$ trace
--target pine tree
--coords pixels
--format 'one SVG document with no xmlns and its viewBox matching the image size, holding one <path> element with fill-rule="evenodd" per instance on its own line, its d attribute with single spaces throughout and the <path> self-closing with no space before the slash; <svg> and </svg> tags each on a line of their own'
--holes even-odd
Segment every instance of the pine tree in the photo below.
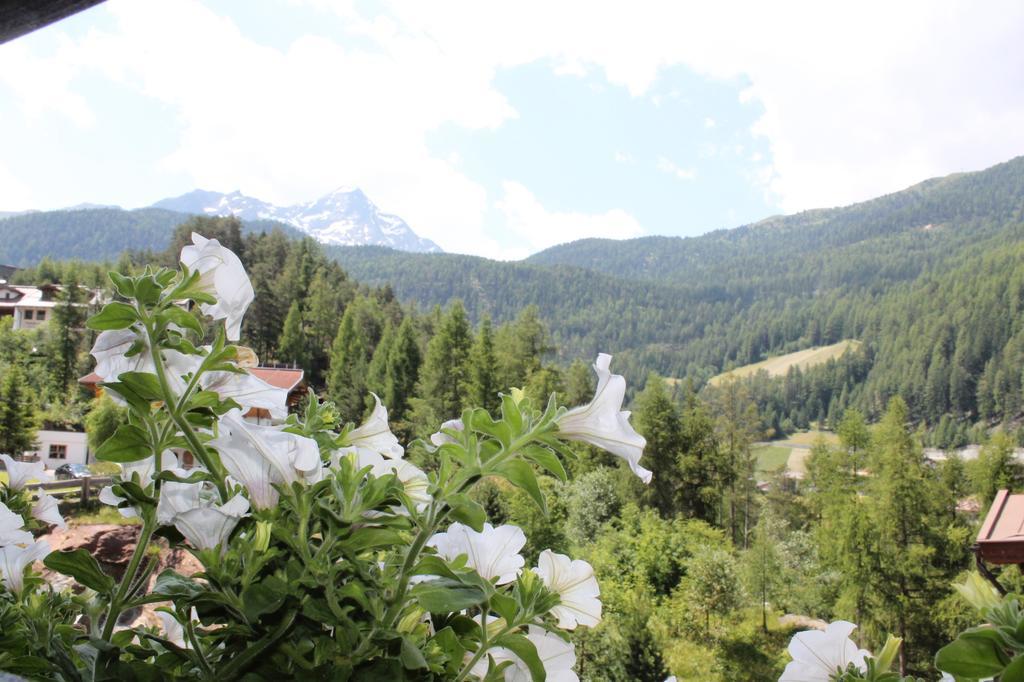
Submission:
<svg viewBox="0 0 1024 682">
<path fill-rule="evenodd" d="M 72 279 L 60 290 L 58 303 L 53 310 L 53 318 L 47 328 L 50 381 L 51 386 L 58 395 L 64 395 L 77 377 L 80 360 L 79 355 L 82 343 L 85 314 L 80 304 L 84 296 L 76 280 Z"/>
<path fill-rule="evenodd" d="M 900 672 L 905 674 L 915 656 L 926 657 L 926 643 L 942 636 L 929 612 L 929 607 L 947 594 L 949 582 L 959 569 L 959 562 L 966 552 L 966 544 L 955 541 L 959 534 L 950 528 L 955 522 L 955 501 L 949 491 L 942 488 L 934 473 L 926 465 L 920 449 L 908 424 L 908 407 L 900 397 L 890 400 L 888 409 L 875 434 L 871 464 L 873 476 L 868 479 L 865 494 L 872 502 L 869 511 L 873 534 L 878 539 L 874 570 L 866 577 L 876 594 L 877 607 L 867 616 L 876 631 L 888 630 L 905 641 L 900 653 Z"/>
<path fill-rule="evenodd" d="M 17 457 L 34 447 L 36 426 L 31 398 L 22 370 L 17 366 L 11 366 L 7 370 L 0 384 L 0 453 L 8 454 Z"/>
<path fill-rule="evenodd" d="M 533 304 L 523 309 L 514 322 L 502 326 L 496 336 L 495 344 L 499 367 L 499 385 L 503 388 L 524 387 L 530 375 L 541 367 L 543 357 L 552 351 L 549 332 L 540 317 L 539 309 Z"/>
<path fill-rule="evenodd" d="M 328 380 L 328 394 L 335 403 L 342 418 L 351 421 L 357 421 L 362 417 L 365 407 L 368 350 L 363 336 L 357 326 L 357 311 L 358 301 L 354 301 L 346 310 L 339 325 L 332 347 Z"/>
<path fill-rule="evenodd" d="M 565 388 L 565 404 L 571 407 L 586 404 L 592 399 L 595 389 L 594 370 L 577 357 L 566 371 L 564 380 Z"/>
<path fill-rule="evenodd" d="M 635 429 L 648 440 L 644 452 L 644 466 L 659 473 L 646 488 L 643 495 L 644 502 L 656 509 L 663 518 L 670 518 L 679 510 L 677 495 L 681 486 L 681 472 L 679 468 L 679 459 L 682 452 L 682 426 L 678 410 L 669 397 L 664 381 L 653 372 L 648 378 L 645 388 L 637 398 L 637 407 L 634 417 Z"/>
<path fill-rule="evenodd" d="M 338 329 L 338 322 L 347 306 L 352 302 L 355 296 L 355 286 L 336 264 L 331 263 L 320 266 L 313 278 L 303 304 L 311 375 L 310 380 L 317 384 L 323 381 L 329 364 L 331 346 Z"/>
<path fill-rule="evenodd" d="M 781 587 L 784 567 L 779 551 L 780 542 L 784 536 L 784 522 L 767 509 L 760 517 L 754 529 L 751 545 L 743 557 L 744 563 L 743 567 L 749 594 L 756 597 L 760 603 L 763 633 L 768 633 L 768 604 L 776 600 L 776 596 Z"/>
<path fill-rule="evenodd" d="M 498 385 L 497 376 L 497 363 L 495 354 L 494 341 L 491 321 L 489 317 L 484 317 L 471 352 L 471 371 L 470 400 L 473 404 L 491 411 L 495 410 L 499 404 L 498 392 L 502 388 Z"/>
<path fill-rule="evenodd" d="M 733 379 L 720 383 L 710 395 L 711 406 L 716 418 L 716 430 L 719 445 L 725 458 L 720 473 L 722 486 L 728 485 L 728 495 L 723 495 L 723 499 L 727 499 L 729 508 L 728 517 L 731 538 L 746 547 L 754 485 L 753 479 L 755 459 L 752 454 L 751 446 L 758 432 L 759 423 L 756 405 L 752 402 L 749 390 L 743 382 Z M 739 529 L 738 507 L 741 503 L 743 508 L 743 528 Z"/>
<path fill-rule="evenodd" d="M 1000 430 L 994 433 L 986 444 L 982 447 L 976 460 L 969 462 L 965 467 L 971 484 L 972 492 L 979 496 L 984 511 L 989 507 L 999 489 L 1015 489 L 1022 481 L 1022 471 L 1014 455 L 1014 442 L 1006 432 Z"/>
<path fill-rule="evenodd" d="M 387 365 L 390 354 L 396 340 L 396 332 L 394 326 L 388 321 L 379 342 L 374 350 L 368 366 L 367 377 L 367 386 L 368 390 L 378 395 L 382 400 L 386 400 L 387 392 Z M 372 402 L 372 398 L 367 395 L 368 399 Z M 390 404 L 384 403 L 390 408 Z"/>
<path fill-rule="evenodd" d="M 278 341 L 278 347 L 277 356 L 283 361 L 293 363 L 300 368 L 307 368 L 309 363 L 309 356 L 306 345 L 307 337 L 303 328 L 303 318 L 300 304 L 297 300 L 292 302 L 284 322 L 284 326 Z"/>
<path fill-rule="evenodd" d="M 412 315 L 404 317 L 397 331 L 396 336 L 388 355 L 385 376 L 384 400 L 388 406 L 393 420 L 400 421 L 407 419 L 410 402 L 414 395 L 419 375 L 422 358 Z"/>
<path fill-rule="evenodd" d="M 858 471 L 863 465 L 863 456 L 870 443 L 870 433 L 862 413 L 854 409 L 848 409 L 844 414 L 837 430 L 840 441 L 846 451 L 849 466 L 853 475 L 856 476 Z"/>
<path fill-rule="evenodd" d="M 470 383 L 469 363 L 472 340 L 470 325 L 461 301 L 455 301 L 442 320 L 436 334 L 429 342 L 421 372 L 419 396 L 424 400 L 429 413 L 421 416 L 435 421 L 458 417 L 466 403 L 467 389 Z"/>
<path fill-rule="evenodd" d="M 677 497 L 677 504 L 681 505 L 686 515 L 713 523 L 718 515 L 730 471 L 726 453 L 719 448 L 715 431 L 715 423 L 705 404 L 696 394 L 692 385 L 687 385 L 680 414 L 680 428 L 682 439 L 682 452 L 679 458 L 679 467 L 681 479 L 681 487 Z"/>
</svg>

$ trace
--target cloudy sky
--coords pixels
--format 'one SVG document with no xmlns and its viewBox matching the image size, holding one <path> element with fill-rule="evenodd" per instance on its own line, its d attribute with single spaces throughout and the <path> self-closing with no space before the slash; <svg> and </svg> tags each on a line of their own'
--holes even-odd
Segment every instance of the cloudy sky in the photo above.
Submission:
<svg viewBox="0 0 1024 682">
<path fill-rule="evenodd" d="M 709 3 L 558 1 L 379 2 L 311 0 L 113 0 L 0 48 L 0 210 L 53 209 L 87 201 L 136 207 L 198 188 L 242 192 L 280 205 L 307 201 L 343 185 L 361 187 L 383 210 L 401 215 L 416 232 L 453 251 L 513 259 L 563 241 L 589 236 L 692 235 L 754 221 L 775 213 L 846 204 L 897 190 L 931 176 L 986 167 L 1024 152 L 1024 2 Z"/>
</svg>

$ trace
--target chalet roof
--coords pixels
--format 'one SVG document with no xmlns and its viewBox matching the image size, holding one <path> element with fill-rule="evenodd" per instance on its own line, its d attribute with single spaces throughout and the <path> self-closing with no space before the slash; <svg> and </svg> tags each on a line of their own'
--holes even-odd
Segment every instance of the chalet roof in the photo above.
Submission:
<svg viewBox="0 0 1024 682">
<path fill-rule="evenodd" d="M 269 384 L 277 388 L 287 389 L 290 392 L 298 387 L 304 379 L 304 370 L 295 368 L 282 368 L 256 367 L 249 370 L 254 376 L 265 381 Z"/>
<path fill-rule="evenodd" d="M 265 381 L 272 386 L 291 392 L 299 388 L 304 378 L 304 370 L 295 368 L 254 367 L 248 370 L 251 374 Z M 93 371 L 87 375 L 80 378 L 78 383 L 88 386 L 95 386 L 101 382 L 102 378 Z"/>
<path fill-rule="evenodd" d="M 0 309 L 23 308 L 53 308 L 60 304 L 57 295 L 64 287 L 58 285 L 48 284 L 39 286 L 23 285 L 16 285 L 5 283 L 0 283 L 0 290 L 12 291 L 21 295 L 17 298 L 5 300 L 0 297 Z M 96 290 L 86 290 L 90 294 L 88 302 L 84 301 L 75 305 L 97 304 L 100 302 L 100 292 Z"/>
<path fill-rule="evenodd" d="M 999 490 L 977 536 L 977 550 L 979 557 L 992 564 L 1024 563 L 1024 494 L 1012 494 L 1007 490 Z"/>
</svg>

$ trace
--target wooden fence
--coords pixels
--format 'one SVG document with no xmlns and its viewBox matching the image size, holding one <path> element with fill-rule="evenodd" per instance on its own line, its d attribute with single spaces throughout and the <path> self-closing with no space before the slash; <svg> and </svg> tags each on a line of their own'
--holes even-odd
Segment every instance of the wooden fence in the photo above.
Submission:
<svg viewBox="0 0 1024 682">
<path fill-rule="evenodd" d="M 59 480 L 43 483 L 31 484 L 26 487 L 31 490 L 43 491 L 58 499 L 64 499 L 77 497 L 80 504 L 85 505 L 99 495 L 99 491 L 105 486 L 110 485 L 114 480 L 110 477 L 87 477 L 76 479 Z"/>
</svg>

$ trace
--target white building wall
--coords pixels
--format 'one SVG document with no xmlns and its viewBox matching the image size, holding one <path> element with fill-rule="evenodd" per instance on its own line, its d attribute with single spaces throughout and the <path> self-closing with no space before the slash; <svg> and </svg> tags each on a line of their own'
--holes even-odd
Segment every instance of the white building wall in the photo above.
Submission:
<svg viewBox="0 0 1024 682">
<path fill-rule="evenodd" d="M 47 469 L 53 469 L 67 463 L 87 463 L 88 450 L 87 435 L 83 432 L 40 430 L 36 433 L 37 449 L 24 453 L 28 455 L 35 455 L 39 460 L 44 462 Z M 56 454 L 60 450 L 62 445 L 65 453 L 65 458 L 51 457 L 51 453 Z"/>
</svg>

